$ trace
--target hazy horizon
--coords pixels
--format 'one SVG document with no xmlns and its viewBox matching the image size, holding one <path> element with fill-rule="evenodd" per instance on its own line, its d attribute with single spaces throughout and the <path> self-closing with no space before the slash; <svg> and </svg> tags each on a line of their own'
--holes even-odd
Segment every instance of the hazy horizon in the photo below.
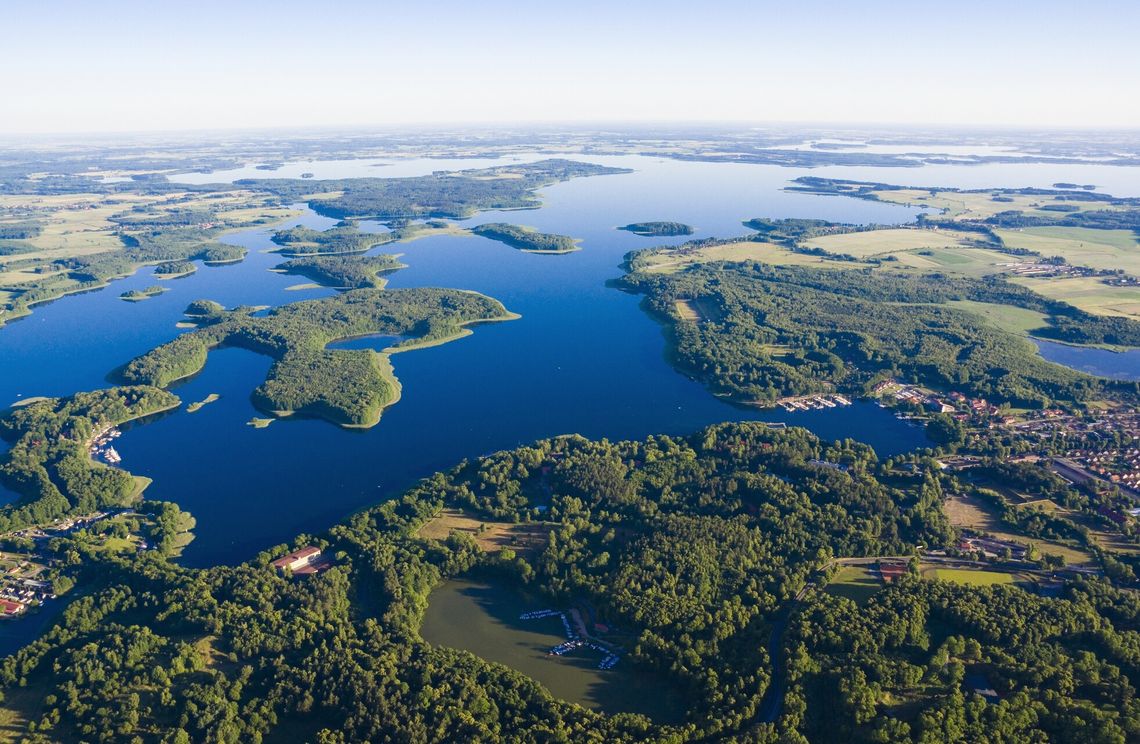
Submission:
<svg viewBox="0 0 1140 744">
<path fill-rule="evenodd" d="M 1131 129 L 1140 127 L 1140 97 L 1131 93 L 1140 74 L 1140 58 L 1125 53 L 1140 22 L 1140 7 L 1122 2 L 1090 2 L 1076 15 L 1068 4 L 1047 0 L 1027 9 L 1019 3 L 958 2 L 950 13 L 929 6 L 900 11 L 898 3 L 809 2 L 796 6 L 728 0 L 696 8 L 679 2 L 631 2 L 616 8 L 593 0 L 562 6 L 523 6 L 498 0 L 476 6 L 445 1 L 428 8 L 353 0 L 313 8 L 291 0 L 230 4 L 207 0 L 188 10 L 127 0 L 110 5 L 63 0 L 8 8 L 12 33 L 4 63 L 7 92 L 0 107 L 0 134 L 8 135 L 463 126 L 688 125 L 919 127 L 1029 129 Z"/>
</svg>

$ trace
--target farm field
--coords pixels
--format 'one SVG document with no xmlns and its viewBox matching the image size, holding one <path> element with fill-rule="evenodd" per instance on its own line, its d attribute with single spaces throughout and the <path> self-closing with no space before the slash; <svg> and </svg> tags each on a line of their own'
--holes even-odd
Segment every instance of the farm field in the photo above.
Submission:
<svg viewBox="0 0 1140 744">
<path fill-rule="evenodd" d="M 689 266 L 717 261 L 740 261 L 753 260 L 780 266 L 809 266 L 815 268 L 851 269 L 866 268 L 870 265 L 858 262 L 840 261 L 796 252 L 772 243 L 757 241 L 740 241 L 727 244 L 663 251 L 648 256 L 648 265 L 643 269 L 650 273 L 674 273 Z"/>
<path fill-rule="evenodd" d="M 1049 298 L 1066 302 L 1090 313 L 1109 316 L 1140 317 L 1140 287 L 1134 286 L 1113 287 L 1105 284 L 1095 277 L 1050 278 L 1046 279 L 1022 277 L 1010 278 L 1010 280 Z"/>
<path fill-rule="evenodd" d="M 1003 192 L 1000 201 L 994 199 L 994 191 L 948 191 L 936 189 L 909 188 L 872 191 L 872 195 L 885 202 L 915 206 L 925 206 L 944 211 L 941 215 L 930 215 L 927 219 L 958 219 L 972 221 L 981 221 L 1001 212 L 1016 210 L 1031 216 L 1056 217 L 1057 212 L 1038 208 L 1045 205 L 1065 205 L 1079 211 L 1086 211 L 1117 208 L 1105 202 L 1096 202 L 1068 199 L 1039 194 L 1023 194 Z"/>
<path fill-rule="evenodd" d="M 1106 230 L 1071 227 L 1041 227 L 1018 230 L 995 230 L 1005 244 L 1013 248 L 1031 250 L 1046 256 L 1062 255 L 1069 264 L 1105 270 L 1122 270 L 1129 274 L 1140 275 L 1140 247 L 1135 234 L 1129 230 Z"/>
<path fill-rule="evenodd" d="M 896 228 L 892 229 L 871 230 L 822 236 L 802 241 L 810 247 L 817 247 L 832 253 L 846 254 L 861 258 L 885 255 L 928 248 L 941 248 L 966 246 L 969 238 L 968 233 L 946 230 Z"/>
</svg>

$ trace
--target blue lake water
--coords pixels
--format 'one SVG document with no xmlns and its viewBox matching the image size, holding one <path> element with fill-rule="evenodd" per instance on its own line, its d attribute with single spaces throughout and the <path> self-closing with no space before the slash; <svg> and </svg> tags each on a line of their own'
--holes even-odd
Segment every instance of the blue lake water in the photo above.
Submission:
<svg viewBox="0 0 1140 744">
<path fill-rule="evenodd" d="M 665 363 L 663 330 L 639 308 L 640 298 L 607 286 L 628 250 L 693 238 L 645 238 L 613 229 L 630 222 L 659 219 L 683 221 L 696 227 L 694 238 L 735 236 L 746 232 L 740 221 L 756 216 L 813 217 L 856 223 L 897 223 L 912 220 L 917 210 L 887 204 L 782 192 L 789 179 L 818 171 L 752 165 L 693 163 L 637 157 L 591 157 L 578 159 L 636 168 L 635 173 L 575 180 L 543 189 L 543 209 L 484 213 L 462 224 L 509 221 L 582 238 L 581 251 L 563 256 L 530 255 L 480 237 L 433 237 L 378 249 L 404 253 L 405 269 L 388 275 L 391 287 L 436 286 L 474 289 L 499 299 L 522 319 L 476 327 L 473 335 L 445 345 L 392 356 L 404 397 L 367 431 L 344 430 L 323 421 L 294 417 L 257 430 L 246 423 L 258 414 L 249 395 L 263 379 L 272 360 L 241 349 L 213 351 L 204 372 L 174 387 L 187 404 L 217 392 L 222 398 L 192 414 L 180 410 L 129 426 L 116 445 L 129 471 L 155 479 L 147 497 L 175 501 L 198 518 L 197 537 L 182 558 L 190 566 L 239 561 L 299 533 L 321 531 L 349 513 L 395 495 L 417 479 L 465 459 L 567 432 L 619 440 L 657 433 L 684 434 L 723 420 L 760 420 L 806 426 L 826 439 L 850 437 L 870 443 L 884 456 L 926 445 L 924 434 L 870 403 L 812 412 L 761 411 L 725 403 Z M 119 293 L 155 283 L 148 270 L 108 288 L 50 303 L 0 331 L 0 404 L 35 395 L 62 395 L 106 386 L 108 372 L 183 331 L 175 327 L 187 302 L 204 297 L 226 304 L 275 305 L 332 294 L 330 289 L 287 291 L 299 278 L 270 272 L 283 259 L 268 252 L 272 229 L 256 229 L 224 239 L 251 249 L 245 263 L 201 269 L 193 276 L 165 282 L 171 291 L 137 304 L 118 300 Z M 304 164 L 320 178 L 360 174 L 364 160 Z M 403 175 L 456 166 L 426 159 L 371 169 L 378 175 Z M 306 211 L 296 222 L 324 229 L 335 222 Z M 363 338 L 346 343 L 388 345 L 391 339 Z M 1046 178 L 1076 181 L 1058 170 Z M 292 171 L 256 172 L 262 178 Z M 938 183 L 956 185 L 944 172 Z M 998 179 L 988 185 L 1023 185 Z M 484 165 L 465 160 L 459 168 Z"/>
<path fill-rule="evenodd" d="M 1033 339 L 1042 357 L 1048 360 L 1077 370 L 1112 379 L 1131 381 L 1140 381 L 1140 349 L 1132 349 L 1120 352 L 1088 347 L 1079 347 L 1053 342 Z"/>
</svg>

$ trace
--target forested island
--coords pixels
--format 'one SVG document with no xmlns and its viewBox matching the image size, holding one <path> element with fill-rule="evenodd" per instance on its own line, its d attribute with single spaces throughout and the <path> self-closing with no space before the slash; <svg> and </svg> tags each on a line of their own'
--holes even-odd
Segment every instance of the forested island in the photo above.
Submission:
<svg viewBox="0 0 1140 744">
<path fill-rule="evenodd" d="M 218 304 L 199 300 L 187 308 L 187 316 L 200 327 L 129 362 L 119 373 L 124 382 L 165 387 L 175 381 L 199 372 L 205 364 L 209 350 L 222 345 L 237 346 L 272 356 L 275 360 L 264 383 L 253 392 L 253 401 L 259 408 L 279 416 L 301 413 L 320 417 L 344 426 L 369 427 L 378 423 L 382 409 L 398 400 L 400 388 L 386 354 L 368 350 L 330 350 L 325 347 L 331 342 L 355 336 L 378 334 L 410 336 L 393 350 L 440 342 L 463 335 L 468 324 L 516 318 L 495 300 L 471 291 L 418 288 L 395 290 L 357 289 L 332 297 L 288 304 L 273 309 L 263 316 L 251 314 L 250 309 L 223 310 Z"/>
<path fill-rule="evenodd" d="M 615 168 L 561 159 L 549 159 L 531 163 L 454 172 L 439 172 L 425 176 L 398 178 L 363 178 L 332 180 L 310 179 L 253 179 L 237 181 L 238 186 L 274 194 L 288 203 L 304 200 L 319 214 L 340 219 L 353 218 L 371 218 L 383 221 L 438 217 L 464 220 L 480 211 L 534 208 L 540 205 L 534 194 L 539 188 L 577 177 L 629 173 L 629 169 Z"/>
<path fill-rule="evenodd" d="M 332 228 L 321 231 L 299 225 L 291 228 L 275 232 L 272 238 L 273 242 L 281 246 L 282 253 L 288 256 L 298 256 L 363 253 L 371 248 L 393 241 L 396 236 L 391 233 L 368 233 L 360 231 L 356 222 L 344 221 Z"/>
<path fill-rule="evenodd" d="M 140 290 L 132 290 L 125 292 L 120 295 L 120 299 L 131 302 L 138 302 L 160 295 L 167 289 L 160 285 L 154 285 Z"/>
<path fill-rule="evenodd" d="M 503 223 L 488 223 L 471 228 L 474 234 L 504 243 L 514 248 L 532 253 L 561 254 L 579 250 L 576 240 L 568 236 L 540 232 L 531 228 Z"/>
<path fill-rule="evenodd" d="M 719 425 L 689 436 L 608 443 L 567 436 L 474 460 L 425 480 L 402 498 L 358 514 L 321 536 L 297 538 L 333 557 L 331 567 L 304 581 L 291 580 L 268 565 L 290 545 L 261 553 L 249 564 L 192 571 L 151 556 L 93 558 L 100 581 L 67 609 L 61 622 L 0 666 L 7 702 L 35 737 L 54 740 L 89 737 L 105 732 L 173 741 L 245 741 L 303 736 L 318 741 L 445 740 L 764 741 L 1025 741 L 1040 735 L 1055 741 L 1123 741 L 1140 735 L 1130 643 L 1140 626 L 1140 602 L 1100 579 L 1076 579 L 1056 597 L 1042 597 L 1016 586 L 963 586 L 907 573 L 857 602 L 822 587 L 847 557 L 901 554 L 952 544 L 953 533 L 940 509 L 942 475 L 934 461 L 918 458 L 904 476 L 862 444 L 821 442 L 803 430 L 772 431 L 761 424 Z M 683 723 L 660 725 L 638 714 L 602 715 L 559 700 L 520 673 L 467 653 L 424 643 L 418 629 L 432 588 L 453 576 L 475 576 L 533 589 L 555 604 L 585 599 L 608 624 L 626 627 L 636 636 L 622 660 L 664 676 L 686 693 Z M 540 520 L 550 539 L 530 558 L 509 550 L 485 551 L 469 536 L 427 539 L 418 534 L 446 506 L 468 510 L 490 525 Z M 1002 691 L 996 705 L 974 691 L 975 677 Z M 767 652 L 782 647 L 779 663 Z"/>
<path fill-rule="evenodd" d="M 651 221 L 627 224 L 618 228 L 641 236 L 651 237 L 674 236 L 684 236 L 693 234 L 693 228 L 687 224 L 669 221 Z"/>
<path fill-rule="evenodd" d="M 374 256 L 317 256 L 293 259 L 277 266 L 276 269 L 288 273 L 304 275 L 326 285 L 344 289 L 381 288 L 385 283 L 382 275 L 405 267 L 396 255 L 382 254 Z"/>
</svg>

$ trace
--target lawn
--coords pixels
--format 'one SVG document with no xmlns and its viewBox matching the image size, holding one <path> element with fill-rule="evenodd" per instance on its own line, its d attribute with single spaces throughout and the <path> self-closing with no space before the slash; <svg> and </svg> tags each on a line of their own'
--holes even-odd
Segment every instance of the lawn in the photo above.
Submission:
<svg viewBox="0 0 1140 744">
<path fill-rule="evenodd" d="M 925 566 L 921 569 L 922 577 L 930 579 L 937 579 L 961 584 L 979 586 L 988 586 L 1002 584 L 1012 584 L 1016 581 L 1014 575 L 1006 572 L 938 567 L 932 566 Z"/>
<path fill-rule="evenodd" d="M 826 592 L 833 595 L 846 597 L 860 605 L 865 604 L 875 592 L 882 588 L 882 583 L 876 576 L 872 568 L 861 566 L 842 566 L 835 577 L 825 588 Z"/>
</svg>

